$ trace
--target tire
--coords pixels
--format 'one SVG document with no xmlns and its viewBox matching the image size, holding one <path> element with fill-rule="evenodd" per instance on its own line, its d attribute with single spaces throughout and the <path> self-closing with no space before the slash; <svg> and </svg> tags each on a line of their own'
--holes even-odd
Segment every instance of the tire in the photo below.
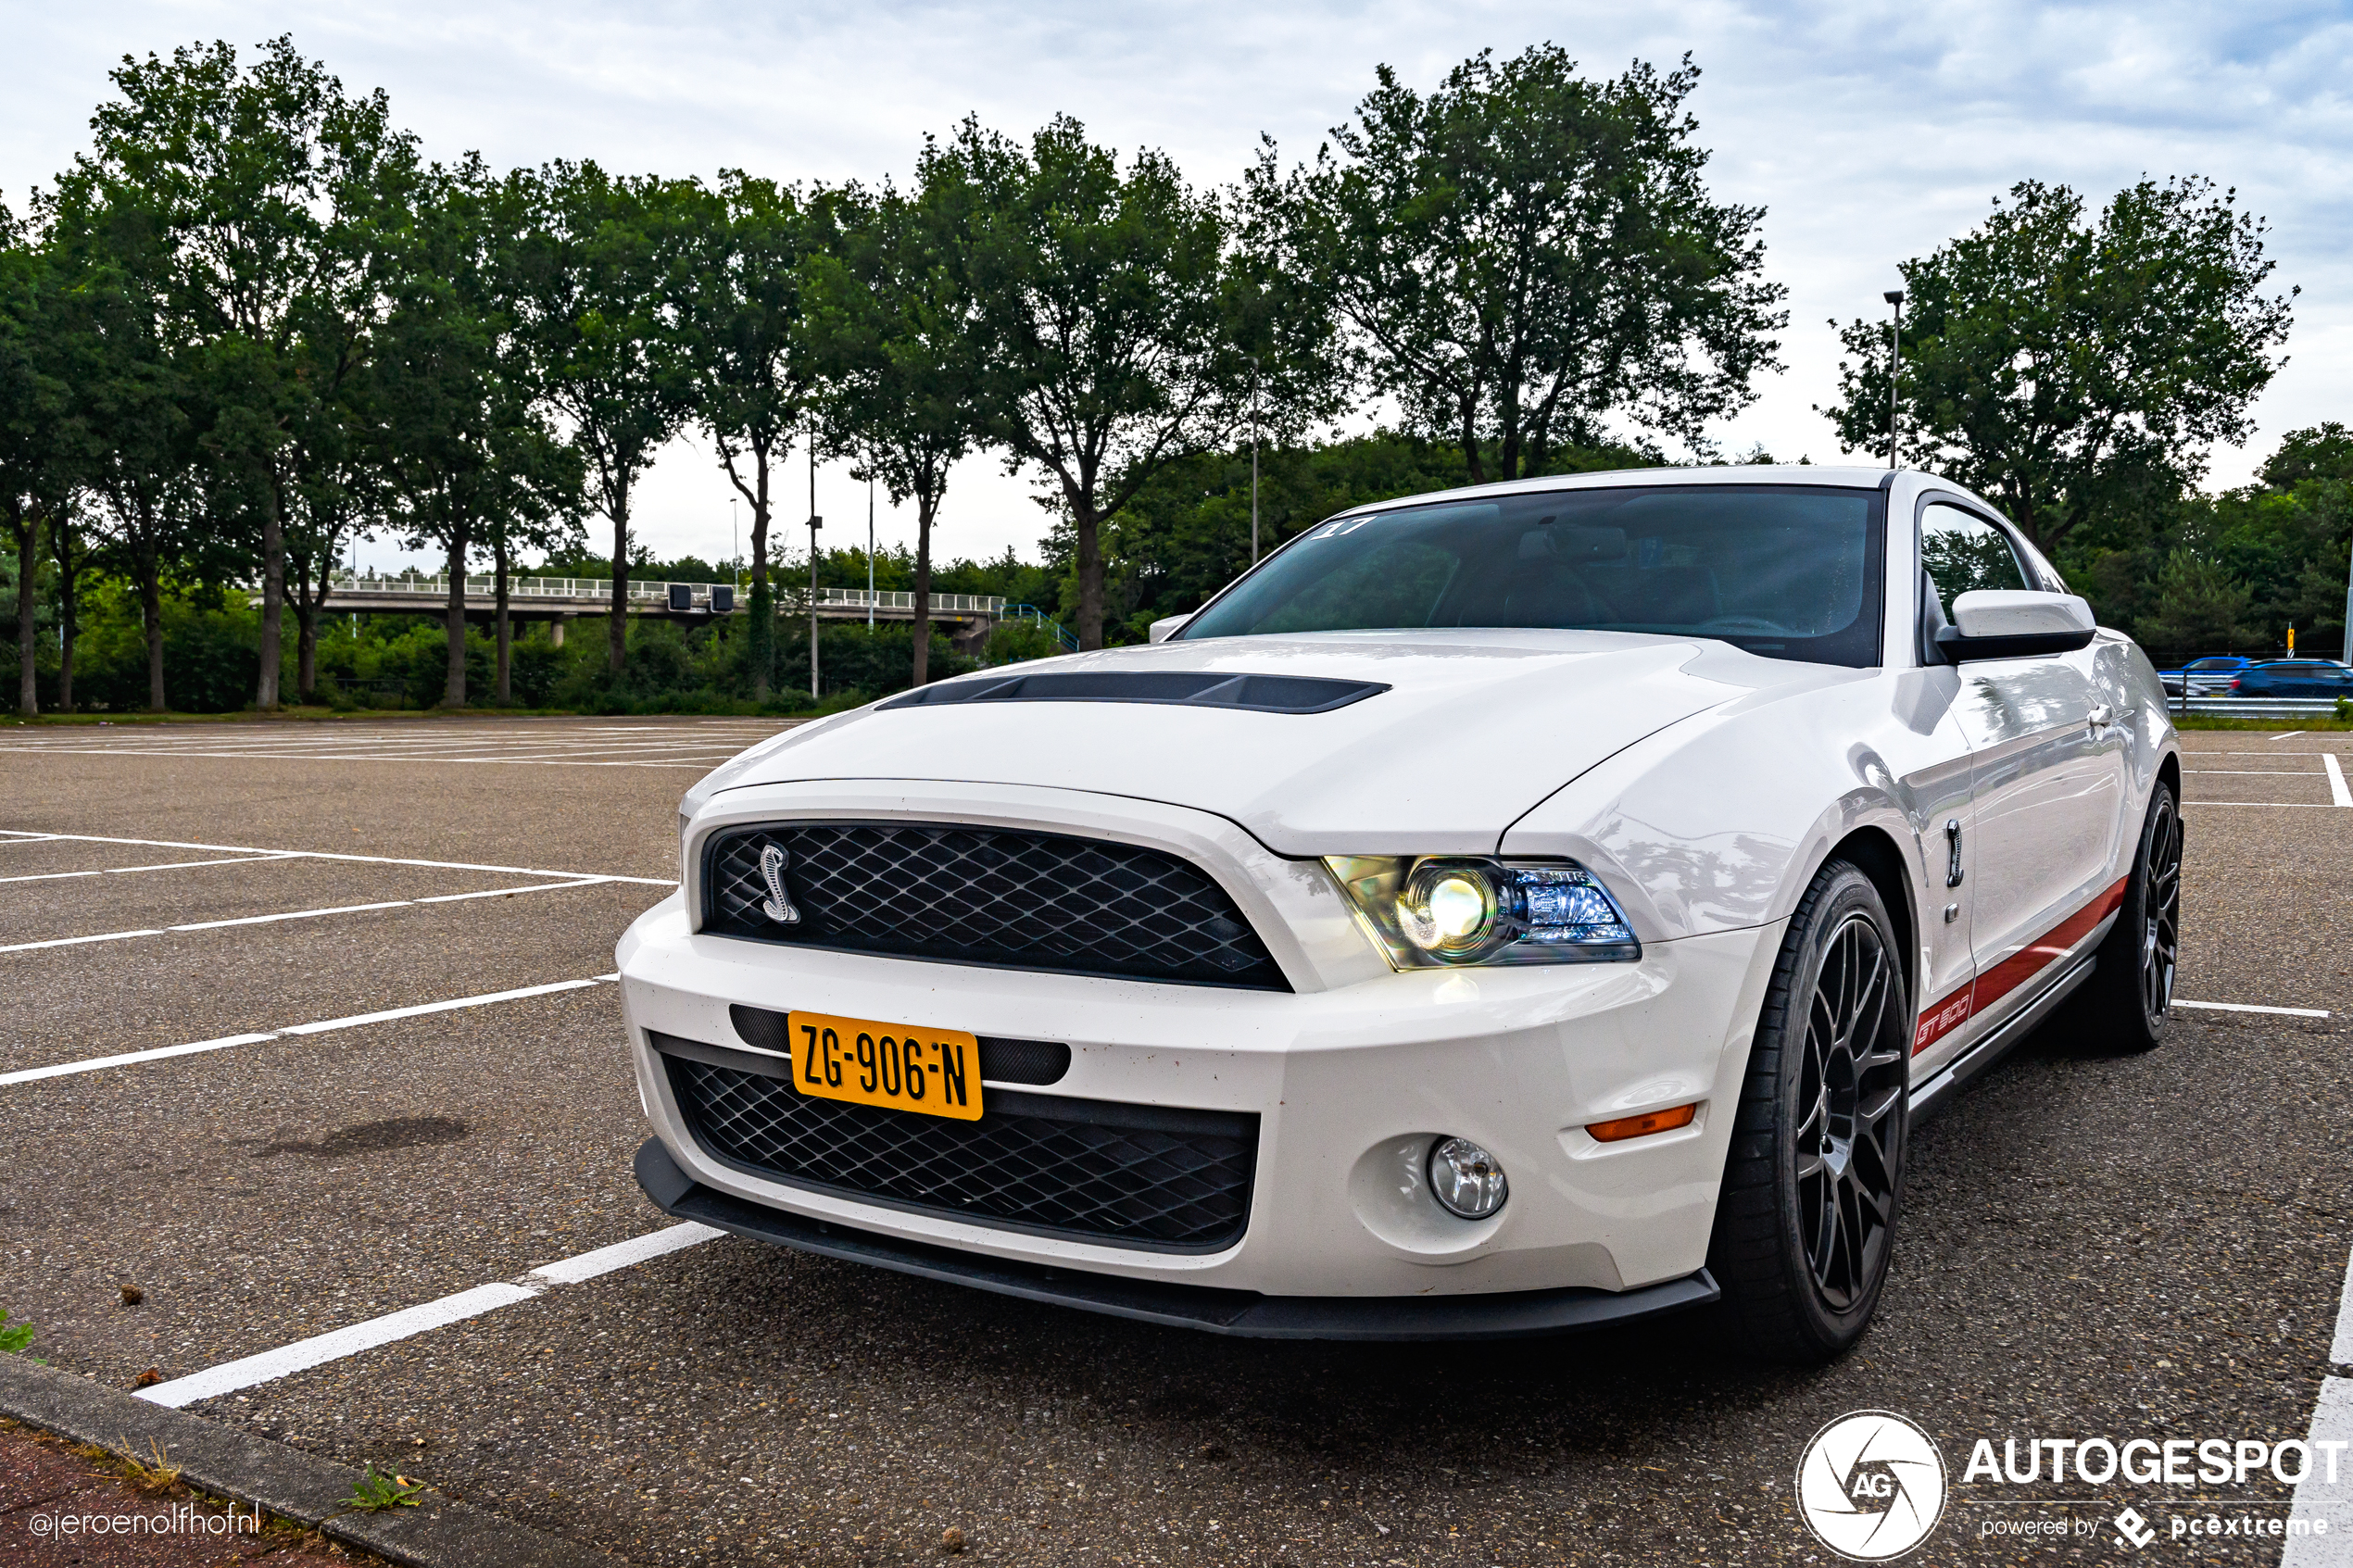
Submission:
<svg viewBox="0 0 2353 1568">
<path fill-rule="evenodd" d="M 2160 1044 L 2169 1019 L 2179 949 L 2179 897 L 2183 831 L 2172 789 L 2160 779 L 2154 789 L 2116 922 L 2096 950 L 2096 968 L 2068 1004 L 2074 1034 L 2093 1045 L 2125 1053 L 2146 1052 Z"/>
<path fill-rule="evenodd" d="M 1818 873 L 1789 923 L 1762 1012 L 1737 1110 L 1707 1263 L 1723 1292 L 1724 1315 L 1737 1341 L 1758 1359 L 1798 1364 L 1829 1361 L 1858 1342 L 1875 1311 L 1886 1274 L 1902 1195 L 1908 1127 L 1908 1064 L 1913 1022 L 1903 947 L 1874 884 L 1849 861 L 1831 860 Z"/>
</svg>

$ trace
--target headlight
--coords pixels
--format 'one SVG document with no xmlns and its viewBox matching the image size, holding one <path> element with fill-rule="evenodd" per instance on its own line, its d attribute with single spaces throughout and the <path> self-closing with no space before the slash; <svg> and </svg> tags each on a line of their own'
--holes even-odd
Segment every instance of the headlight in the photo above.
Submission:
<svg viewBox="0 0 2353 1568">
<path fill-rule="evenodd" d="M 1472 965 L 1631 960 L 1641 957 L 1641 947 L 1618 905 L 1585 868 L 1570 860 L 1514 860 L 1472 857 L 1328 857 L 1326 861 L 1342 885 L 1361 922 L 1397 969 Z"/>
</svg>

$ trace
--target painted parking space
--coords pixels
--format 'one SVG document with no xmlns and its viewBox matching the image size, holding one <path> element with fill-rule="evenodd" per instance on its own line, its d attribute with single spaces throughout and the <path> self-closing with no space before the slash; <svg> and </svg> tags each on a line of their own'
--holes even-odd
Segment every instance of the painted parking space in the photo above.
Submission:
<svg viewBox="0 0 2353 1568">
<path fill-rule="evenodd" d="M 726 758 L 801 721 L 787 719 L 694 719 L 600 722 L 568 720 L 457 721 L 422 718 L 409 721 L 339 721 L 299 726 L 217 723 L 130 723 L 14 734 L 0 739 L 0 754 L 333 763 L 402 762 L 417 766 L 611 767 L 707 771 Z"/>
<path fill-rule="evenodd" d="M 0 1303 L 36 1322 L 40 1354 L 123 1388 L 149 1368 L 189 1411 L 344 1461 L 397 1466 L 516 1519 L 655 1563 L 935 1562 L 952 1525 L 974 1558 L 1011 1563 L 1460 1564 L 1811 1560 L 1819 1550 L 1788 1513 L 1788 1478 L 1806 1436 L 1844 1410 L 1893 1408 L 1924 1423 L 1957 1461 L 1975 1436 L 2054 1432 L 2314 1434 L 2347 1268 L 2341 1186 L 2353 1105 L 2343 1065 L 2353 987 L 2317 920 L 2349 870 L 2345 822 L 2325 809 L 2206 811 L 2190 827 L 2183 997 L 2231 1005 L 2185 1013 L 2164 1049 L 2120 1060 L 2044 1036 L 1923 1130 L 1886 1318 L 1855 1358 L 1803 1376 L 1723 1360 L 1684 1319 L 1591 1338 L 1480 1348 L 1242 1344 L 1045 1308 L 725 1238 L 683 1237 L 636 1193 L 627 1164 L 643 1128 L 615 1035 L 610 943 L 635 913 L 666 894 L 674 797 L 692 771 L 490 769 L 451 759 L 0 757 L 10 829 L 55 824 L 172 856 L 356 845 L 349 861 L 189 872 L 190 878 L 300 875 L 521 887 L 535 871 L 643 880 L 21 954 L 4 1072 L 252 1035 L 246 1044 L 0 1084 L 0 1137 L 32 1153 L 0 1205 Z M 93 764 L 152 817 L 100 822 L 76 789 Z M 2329 800 L 2322 750 L 2298 736 L 2281 786 Z M 156 783 L 199 765 L 223 771 L 201 814 Z M 1947 1528 L 1938 1561 L 2016 1559 Z M 2205 1557 L 2270 1563 L 2279 1551 L 2218 1541 Z"/>
</svg>

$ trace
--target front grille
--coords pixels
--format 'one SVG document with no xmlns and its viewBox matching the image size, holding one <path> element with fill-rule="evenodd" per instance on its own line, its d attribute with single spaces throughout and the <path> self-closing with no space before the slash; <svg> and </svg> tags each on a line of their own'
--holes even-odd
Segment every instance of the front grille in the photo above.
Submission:
<svg viewBox="0 0 2353 1568">
<path fill-rule="evenodd" d="M 676 1102 L 701 1148 L 734 1167 L 790 1185 L 993 1226 L 1166 1252 L 1216 1252 L 1238 1242 L 1247 1223 L 1257 1138 L 1257 1116 L 1082 1100 L 992 1089 L 978 1121 L 958 1121 L 804 1096 L 788 1080 L 789 1067 L 738 1051 L 654 1035 Z"/>
<path fill-rule="evenodd" d="M 715 832 L 704 849 L 705 931 L 726 935 L 956 962 L 1281 990 L 1289 988 L 1277 963 L 1225 890 L 1198 868 L 1174 856 L 1142 847 L 1045 834 L 926 824 L 778 823 Z M 779 921 L 763 856 L 774 869 L 795 920 Z"/>
</svg>

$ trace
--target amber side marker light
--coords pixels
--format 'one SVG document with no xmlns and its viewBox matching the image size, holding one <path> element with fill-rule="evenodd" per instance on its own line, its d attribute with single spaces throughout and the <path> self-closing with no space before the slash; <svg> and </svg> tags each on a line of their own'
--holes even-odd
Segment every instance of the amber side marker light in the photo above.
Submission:
<svg viewBox="0 0 2353 1568">
<path fill-rule="evenodd" d="M 1588 1125 L 1586 1131 L 1599 1142 L 1614 1142 L 1688 1126 L 1695 1118 L 1698 1101 L 1678 1107 Z"/>
</svg>

